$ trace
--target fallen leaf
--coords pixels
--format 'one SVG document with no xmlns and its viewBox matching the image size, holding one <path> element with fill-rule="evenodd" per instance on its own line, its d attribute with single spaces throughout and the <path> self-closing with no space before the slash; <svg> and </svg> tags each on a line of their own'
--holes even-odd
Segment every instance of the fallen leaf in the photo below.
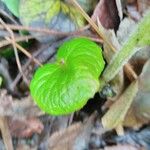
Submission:
<svg viewBox="0 0 150 150">
<path fill-rule="evenodd" d="M 138 11 L 141 13 L 143 13 L 150 8 L 150 1 L 148 0 L 137 0 L 138 7 Z"/>
<path fill-rule="evenodd" d="M 110 108 L 107 113 L 103 116 L 102 121 L 102 125 L 103 123 L 104 128 L 111 129 L 115 128 L 119 125 L 122 124 L 125 117 L 131 105 L 133 100 L 137 93 L 138 89 L 138 82 L 136 81 L 134 81 L 125 91 L 120 97 Z"/>
<path fill-rule="evenodd" d="M 46 0 L 43 2 L 44 1 L 34 0 L 20 0 L 20 5 L 19 9 L 20 13 L 20 17 L 19 17 L 23 25 L 24 25 L 36 28 L 46 28 L 56 30 L 62 32 L 69 32 L 74 31 L 85 25 L 85 23 L 86 23 L 84 18 L 80 13 L 69 1 L 65 0 L 66 1 L 58 0 L 50 0 L 52 1 Z M 51 42 L 56 40 L 60 38 L 60 36 L 45 35 L 41 33 L 39 34 L 40 33 L 31 32 L 35 38 L 42 42 L 46 43 L 47 42 Z M 79 0 L 79 3 L 89 11 L 92 7 L 93 2 L 90 0 Z"/>
<path fill-rule="evenodd" d="M 131 63 L 135 64 L 135 63 L 139 64 L 137 63 L 141 64 L 142 62 L 142 68 L 143 66 L 150 57 L 150 46 L 147 46 L 142 48 L 141 47 L 140 51 L 139 51 L 132 57 L 130 61 L 131 61 Z"/>
<path fill-rule="evenodd" d="M 75 150 L 86 149 L 88 148 L 89 140 L 90 142 L 90 137 L 92 130 L 93 126 L 94 128 L 94 123 L 95 119 L 97 116 L 96 112 L 95 114 L 94 112 L 83 125 L 82 130 L 78 136 L 73 143 L 72 149 Z"/>
<path fill-rule="evenodd" d="M 36 148 L 32 148 L 28 145 L 24 144 L 18 144 L 16 148 L 16 150 L 37 150 L 37 146 Z"/>
<path fill-rule="evenodd" d="M 128 40 L 128 39 L 130 35 L 135 29 L 135 28 L 137 25 L 134 20 L 133 20 L 130 18 L 126 18 L 128 17 L 124 18 L 121 22 L 119 26 L 119 29 L 118 29 L 116 34 L 118 35 L 116 35 L 118 40 L 121 46 L 122 45 Z"/>
<path fill-rule="evenodd" d="M 11 134 L 14 137 L 25 138 L 30 137 L 35 133 L 36 133 L 40 134 L 44 128 L 44 127 L 40 120 L 36 118 L 32 118 L 24 119 L 20 120 L 22 119 L 17 119 L 9 118 L 8 121 L 9 126 Z"/>
<path fill-rule="evenodd" d="M 63 130 L 61 130 L 57 132 L 56 132 L 53 134 L 52 135 L 48 140 L 48 148 L 52 150 L 65 150 L 72 147 L 72 145 L 75 139 L 80 133 L 82 128 L 82 124 L 81 123 L 77 123 L 75 124 L 74 124 Z"/>
<path fill-rule="evenodd" d="M 39 115 L 43 114 L 36 106 L 33 102 L 30 96 L 23 98 L 20 100 L 21 99 L 16 99 L 11 96 L 12 95 L 7 94 L 7 91 L 3 89 L 1 89 L 0 92 L 0 115 L 3 116 L 13 116 L 15 118 L 23 118 L 39 116 Z"/>
<path fill-rule="evenodd" d="M 67 128 L 54 133 L 52 135 L 48 140 L 48 148 L 52 150 L 67 150 L 65 149 L 72 150 L 78 150 L 87 148 L 90 139 L 90 135 L 92 131 L 93 125 L 93 123 L 97 114 L 94 113 L 94 114 L 90 116 L 90 117 L 84 124 L 78 123 L 72 125 Z"/>
<path fill-rule="evenodd" d="M 92 18 L 95 22 L 97 19 L 98 18 L 99 19 L 104 28 L 109 29 L 117 29 L 119 24 L 120 20 L 116 4 L 116 1 L 114 0 L 100 0 L 100 1 L 97 5 L 92 16 Z"/>
<path fill-rule="evenodd" d="M 139 91 L 134 101 L 134 102 L 133 106 L 134 114 L 138 120 L 140 120 L 142 124 L 146 124 L 146 123 L 150 122 L 150 99 L 149 101 L 150 95 L 150 91 L 147 92 Z"/>
<path fill-rule="evenodd" d="M 143 123 L 148 122 L 150 121 L 150 99 L 149 101 L 150 95 L 150 58 L 145 64 L 143 68 L 142 72 L 139 77 L 139 91 L 134 101 L 134 105 L 133 108 L 135 112 L 134 112 L 136 117 L 143 121 Z"/>
<path fill-rule="evenodd" d="M 149 101 L 150 93 L 150 69 L 149 71 L 150 65 L 150 58 L 145 64 L 143 68 L 142 72 L 139 77 L 138 79 L 139 85 L 139 89 L 137 94 L 135 98 L 134 99 L 133 103 L 124 121 L 124 125 L 126 126 L 135 127 L 139 127 L 146 123 L 150 122 L 150 99 Z"/>
<path fill-rule="evenodd" d="M 127 12 L 132 19 L 133 17 L 133 19 L 138 21 L 139 19 L 140 21 L 141 15 L 138 11 L 137 6 L 137 4 L 136 3 L 132 3 L 132 4 L 127 5 Z"/>
</svg>

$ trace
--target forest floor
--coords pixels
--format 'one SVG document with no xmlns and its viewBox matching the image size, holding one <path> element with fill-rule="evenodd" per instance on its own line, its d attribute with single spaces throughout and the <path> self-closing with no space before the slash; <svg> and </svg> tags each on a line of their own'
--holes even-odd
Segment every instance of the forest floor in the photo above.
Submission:
<svg viewBox="0 0 150 150">
<path fill-rule="evenodd" d="M 75 0 L 63 0 L 64 5 L 59 6 L 55 0 L 50 1 L 46 0 L 44 2 L 37 0 L 26 0 L 6 1 L 0 0 L 0 83 L 1 87 L 0 92 L 0 128 L 1 132 L 0 141 L 0 150 L 60 150 L 150 150 L 150 90 L 149 86 L 150 80 L 150 73 L 148 68 L 150 67 L 150 43 L 143 48 L 131 58 L 125 61 L 125 65 L 120 66 L 120 71 L 111 82 L 107 83 L 103 90 L 96 93 L 94 97 L 89 99 L 86 105 L 78 111 L 67 115 L 55 116 L 42 112 L 34 102 L 29 89 L 31 81 L 36 70 L 43 65 L 47 63 L 51 63 L 55 61 L 57 51 L 61 44 L 74 37 L 85 37 L 98 44 L 102 49 L 104 58 L 106 62 L 105 69 L 111 63 L 112 57 L 129 37 L 145 14 L 150 8 L 150 0 L 95 0 L 94 2 L 91 0 L 77 0 L 78 4 Z M 135 92 L 134 97 L 130 97 L 133 93 L 128 94 L 123 91 L 129 91 L 130 85 L 136 81 L 139 82 L 138 92 L 131 88 L 131 91 Z M 135 100 L 126 107 L 125 99 Z M 104 123 L 105 115 L 112 121 Z M 107 46 L 114 47 L 115 51 L 110 50 Z M 115 118 L 118 124 L 116 125 L 112 124 Z M 108 109 L 113 112 L 107 115 Z M 109 124 L 110 128 L 104 127 Z M 118 114 L 123 115 L 121 119 Z M 49 10 L 45 9 L 50 6 Z M 147 83 L 146 91 L 144 90 Z M 116 113 L 115 117 L 112 113 Z M 144 32 L 148 31 L 145 28 Z"/>
</svg>

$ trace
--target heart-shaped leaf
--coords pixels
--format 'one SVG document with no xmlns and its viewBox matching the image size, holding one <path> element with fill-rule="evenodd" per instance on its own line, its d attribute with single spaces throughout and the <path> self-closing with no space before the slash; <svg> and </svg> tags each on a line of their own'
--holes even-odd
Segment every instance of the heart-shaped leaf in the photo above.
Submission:
<svg viewBox="0 0 150 150">
<path fill-rule="evenodd" d="M 38 69 L 32 81 L 30 86 L 31 94 L 35 101 L 42 110 L 50 114 L 55 115 L 61 115 L 70 113 L 80 109 L 85 105 L 89 98 L 92 98 L 99 88 L 99 77 L 104 67 L 105 63 L 103 59 L 102 52 L 99 46 L 93 42 L 87 39 L 81 38 L 76 38 L 64 43 L 59 49 L 57 55 L 57 59 L 56 63 L 51 64 L 47 64 L 42 67 Z"/>
</svg>

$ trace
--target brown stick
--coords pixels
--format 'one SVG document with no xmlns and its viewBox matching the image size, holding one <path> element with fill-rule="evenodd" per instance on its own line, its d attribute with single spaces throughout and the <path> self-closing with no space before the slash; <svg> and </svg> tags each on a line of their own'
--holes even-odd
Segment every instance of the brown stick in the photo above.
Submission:
<svg viewBox="0 0 150 150">
<path fill-rule="evenodd" d="M 45 27 L 45 29 L 37 28 L 30 27 L 18 25 L 15 25 L 7 24 L 8 27 L 13 30 L 25 30 L 29 31 L 42 33 L 52 35 L 64 36 L 73 35 L 78 35 L 79 34 L 80 36 L 81 32 L 82 32 L 90 27 L 88 25 L 76 31 L 72 32 L 62 32 L 55 30 L 46 29 Z M 5 29 L 4 26 L 0 25 L 0 29 Z"/>
<path fill-rule="evenodd" d="M 6 25 L 4 21 L 0 18 L 0 21 L 1 23 L 10 34 L 10 36 L 12 40 L 12 44 L 14 51 L 17 65 L 20 72 L 21 73 L 26 84 L 29 85 L 29 81 L 28 80 L 24 74 L 22 70 L 22 68 L 20 60 L 17 49 L 15 43 L 16 43 L 15 40 L 14 34 L 12 30 Z M 8 38 L 10 37 L 5 37 L 6 40 L 10 39 Z"/>
<path fill-rule="evenodd" d="M 6 150 L 13 150 L 12 138 L 11 137 L 10 131 L 8 125 L 7 118 L 5 117 L 0 116 L 0 127 L 2 135 L 3 140 L 5 145 Z"/>
<path fill-rule="evenodd" d="M 27 41 L 31 39 L 35 39 L 34 38 L 32 35 L 27 35 L 29 36 L 21 36 L 15 37 L 15 41 L 18 42 Z M 0 43 L 0 48 L 8 45 L 12 43 L 6 40 L 2 40 Z"/>
<path fill-rule="evenodd" d="M 43 65 L 35 58 L 26 50 L 18 44 L 16 42 L 15 44 L 18 49 L 19 50 L 25 54 L 25 55 L 31 59 L 36 63 L 41 66 Z M 7 40 L 12 43 L 12 40 L 8 38 Z"/>
</svg>

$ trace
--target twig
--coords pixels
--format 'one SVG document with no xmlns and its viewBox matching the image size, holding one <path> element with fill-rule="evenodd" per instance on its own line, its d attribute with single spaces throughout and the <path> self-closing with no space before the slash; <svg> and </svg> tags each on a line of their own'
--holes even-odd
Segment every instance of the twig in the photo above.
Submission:
<svg viewBox="0 0 150 150">
<path fill-rule="evenodd" d="M 13 32 L 5 23 L 6 22 L 2 22 L 4 21 L 0 18 L 0 21 L 1 23 L 8 31 L 9 32 L 12 39 L 8 38 L 10 37 L 5 37 L 5 39 L 9 41 L 11 43 L 12 43 L 14 50 L 16 58 L 16 63 L 17 61 L 18 68 L 21 74 L 22 75 L 25 82 L 29 87 L 29 82 L 22 70 L 21 64 L 19 58 L 18 51 L 17 53 L 17 48 L 23 52 L 25 54 L 31 59 L 32 58 L 37 64 L 41 66 L 41 63 L 39 61 L 32 57 L 33 56 L 22 47 L 18 44 L 15 42 L 15 40 Z"/>
<path fill-rule="evenodd" d="M 45 28 L 40 29 L 42 28 L 36 28 L 24 26 L 19 25 L 15 25 L 7 24 L 8 27 L 13 30 L 25 30 L 29 31 L 42 33 L 50 35 L 66 36 L 71 35 L 80 35 L 82 34 L 80 33 L 89 28 L 89 25 L 86 26 L 76 31 L 70 32 L 62 32 L 55 30 L 51 30 L 47 28 L 43 29 Z M 5 28 L 1 25 L 0 24 L 0 29 L 4 29 Z"/>
<path fill-rule="evenodd" d="M 26 36 L 21 36 L 15 37 L 15 42 L 19 42 L 26 41 L 36 38 L 34 36 L 30 35 Z M 1 42 L 0 40 L 0 48 L 1 48 L 10 44 L 11 44 L 11 42 L 6 40 L 2 40 Z M 103 43 L 103 40 L 100 39 L 95 37 L 88 37 L 90 36 L 86 37 L 87 38 L 98 43 Z M 82 35 L 79 37 L 84 37 L 86 36 L 82 36 Z"/>
<path fill-rule="evenodd" d="M 14 47 L 14 51 L 16 59 L 16 60 L 18 67 L 18 68 L 20 72 L 23 77 L 24 82 L 29 86 L 29 82 L 27 78 L 23 72 L 22 68 L 19 57 L 17 49 L 15 44 L 14 42 L 14 46 L 12 47 Z M 9 40 L 11 39 L 7 37 L 6 36 L 6 40 L 10 41 Z M 12 41 L 13 41 L 13 40 L 12 39 Z"/>
<path fill-rule="evenodd" d="M 1 24 L 5 27 L 8 32 L 9 32 L 12 39 L 12 44 L 14 51 L 16 59 L 16 62 L 19 70 L 22 75 L 24 80 L 27 85 L 29 85 L 29 81 L 28 80 L 24 74 L 22 70 L 22 69 L 19 57 L 17 49 L 15 44 L 15 40 L 13 32 L 5 23 L 0 17 L 0 20 Z M 5 37 L 5 39 L 9 41 L 10 38 L 9 37 Z"/>
<path fill-rule="evenodd" d="M 95 23 L 87 14 L 78 3 L 76 0 L 71 0 L 73 4 L 77 7 L 80 12 L 88 22 L 93 28 L 97 33 L 104 41 L 105 42 L 106 42 L 113 51 L 116 52 L 116 50 L 112 44 L 108 41 L 106 36 L 103 34 Z M 125 72 L 127 72 L 128 77 L 131 77 L 131 74 L 133 78 L 136 79 L 137 79 L 138 76 L 136 74 L 132 68 L 130 64 L 126 64 L 128 65 L 125 65 Z"/>
<path fill-rule="evenodd" d="M 138 78 L 138 76 L 132 68 L 132 66 L 128 63 L 127 62 L 124 66 L 124 70 L 126 74 L 131 81 Z"/>
<path fill-rule="evenodd" d="M 21 78 L 22 76 L 19 72 L 15 79 L 11 85 L 12 88 L 14 88 L 17 84 Z M 32 61 L 32 59 L 29 59 L 23 67 L 22 71 L 23 69 L 24 73 Z M 35 52 L 36 53 L 32 55 L 36 58 L 43 50 L 44 49 L 39 49 L 39 50 Z M 44 47 L 47 48 L 48 48 L 48 46 Z"/>
<path fill-rule="evenodd" d="M 81 37 L 89 39 L 95 42 L 100 43 L 102 44 L 103 42 L 103 40 L 99 38 L 95 37 L 89 37 L 85 36 L 87 37 L 83 36 L 79 36 Z M 77 36 L 76 35 L 76 37 L 77 37 Z"/>
<path fill-rule="evenodd" d="M 116 51 L 113 45 L 108 41 L 106 36 L 103 34 L 95 23 L 88 15 L 82 8 L 78 3 L 76 0 L 71 0 L 75 6 L 79 9 L 80 12 L 83 16 L 93 28 L 97 33 L 110 47 L 113 51 Z"/>
<path fill-rule="evenodd" d="M 42 66 L 42 64 L 35 58 L 25 49 L 21 46 L 19 44 L 15 43 L 16 48 L 18 48 L 18 50 L 19 50 L 25 54 L 25 55 L 31 59 L 37 64 L 40 66 Z M 7 40 L 12 43 L 12 40 L 10 39 Z"/>
<path fill-rule="evenodd" d="M 17 77 L 15 79 L 10 86 L 11 86 L 11 89 L 14 89 L 19 81 L 21 79 L 22 75 L 21 73 L 18 73 Z M 25 71 L 30 64 L 32 60 L 30 58 L 29 60 L 25 65 L 22 70 L 25 72 Z"/>
<path fill-rule="evenodd" d="M 27 35 L 29 36 L 23 36 L 15 37 L 15 42 L 18 42 L 27 41 L 31 39 L 33 39 L 35 38 L 31 35 Z M 12 43 L 6 40 L 2 40 L 1 42 L 0 40 L 0 48 L 8 45 Z"/>
<path fill-rule="evenodd" d="M 5 117 L 0 116 L 0 127 L 2 135 L 3 140 L 5 145 L 6 150 L 13 150 L 12 137 L 11 139 L 10 131 L 8 125 L 7 118 Z"/>
</svg>

